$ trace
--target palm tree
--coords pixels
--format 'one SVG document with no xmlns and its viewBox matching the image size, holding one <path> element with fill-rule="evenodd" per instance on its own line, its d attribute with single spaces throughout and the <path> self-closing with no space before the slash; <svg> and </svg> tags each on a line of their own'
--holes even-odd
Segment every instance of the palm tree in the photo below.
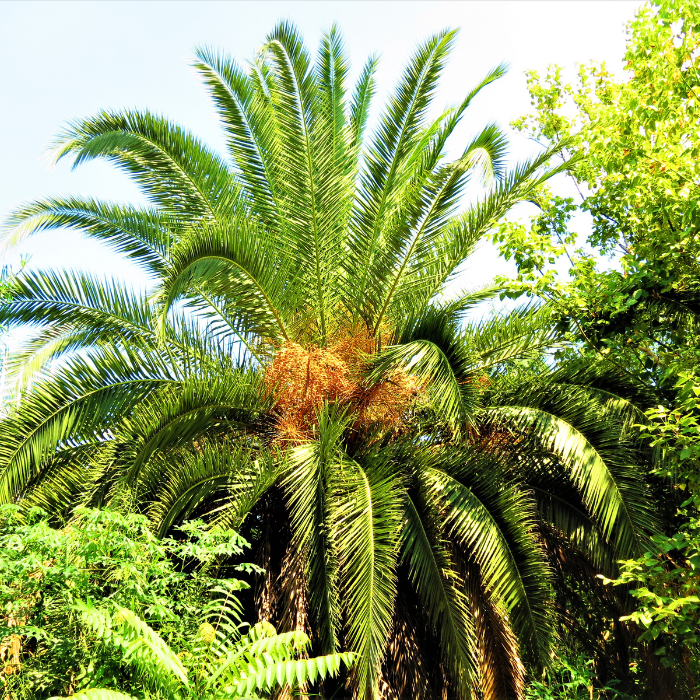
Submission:
<svg viewBox="0 0 700 700">
<path fill-rule="evenodd" d="M 181 128 L 149 112 L 102 113 L 71 125 L 56 145 L 58 157 L 105 158 L 130 174 L 151 201 L 142 208 L 76 197 L 38 201 L 19 209 L 11 223 L 10 241 L 43 229 L 76 228 L 132 258 L 157 280 L 153 295 L 140 295 L 115 282 L 75 273 L 33 271 L 20 275 L 0 316 L 5 323 L 38 325 L 37 335 L 13 360 L 23 399 L 0 428 L 0 497 L 65 513 L 78 503 L 136 508 L 148 513 L 156 530 L 165 534 L 175 522 L 196 515 L 246 530 L 267 573 L 257 593 L 258 614 L 283 630 L 308 630 L 319 654 L 348 649 L 356 655 L 349 683 L 358 698 L 472 696 L 478 686 L 483 698 L 521 698 L 526 670 L 546 664 L 554 628 L 550 558 L 566 546 L 607 572 L 619 556 L 635 551 L 642 532 L 654 524 L 639 466 L 646 457 L 629 435 L 646 397 L 605 368 L 568 365 L 554 369 L 541 358 L 555 340 L 548 310 L 529 308 L 469 323 L 474 306 L 498 292 L 489 288 L 446 297 L 444 291 L 487 231 L 516 203 L 533 198 L 538 187 L 562 168 L 547 169 L 551 151 L 506 171 L 504 134 L 491 123 L 466 144 L 457 160 L 446 162 L 445 144 L 478 92 L 503 74 L 503 66 L 492 70 L 459 104 L 430 120 L 427 112 L 456 32 L 439 32 L 417 48 L 368 141 L 365 135 L 377 61 L 368 60 L 352 93 L 347 92 L 348 59 L 336 28 L 324 35 L 314 64 L 294 27 L 281 23 L 246 69 L 209 49 L 199 49 L 195 66 L 212 94 L 229 146 L 224 159 Z M 460 209 L 462 194 L 471 182 L 476 196 Z"/>
</svg>

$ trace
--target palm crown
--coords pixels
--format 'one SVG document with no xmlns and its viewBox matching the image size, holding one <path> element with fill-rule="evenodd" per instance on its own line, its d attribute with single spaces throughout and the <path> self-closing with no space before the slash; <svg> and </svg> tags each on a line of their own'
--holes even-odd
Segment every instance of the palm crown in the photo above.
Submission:
<svg viewBox="0 0 700 700">
<path fill-rule="evenodd" d="M 455 107 L 429 121 L 428 108 L 456 33 L 445 31 L 425 41 L 412 57 L 369 142 L 364 133 L 374 87 L 375 58 L 367 62 L 352 93 L 346 91 L 348 60 L 336 28 L 324 35 L 314 64 L 292 26 L 280 24 L 245 71 L 224 56 L 202 48 L 195 64 L 212 96 L 228 141 L 227 159 L 217 155 L 180 127 L 147 112 L 102 113 L 71 125 L 58 144 L 58 157 L 107 158 L 134 178 L 152 203 L 144 209 L 75 197 L 33 202 L 15 214 L 11 238 L 65 226 L 77 228 L 135 260 L 157 279 L 155 293 L 144 297 L 117 284 L 74 273 L 29 272 L 19 277 L 1 316 L 7 323 L 36 323 L 40 331 L 14 360 L 20 386 L 30 386 L 0 432 L 0 496 L 64 512 L 76 502 L 143 508 L 159 532 L 193 513 L 250 531 L 268 573 L 257 598 L 259 614 L 284 629 L 308 629 L 321 654 L 347 648 L 356 654 L 350 682 L 358 697 L 430 697 L 442 687 L 467 698 L 478 684 L 489 698 L 521 697 L 526 664 L 544 664 L 552 631 L 551 556 L 563 548 L 601 570 L 635 547 L 640 533 L 654 523 L 636 464 L 647 457 L 627 435 L 646 398 L 617 375 L 572 364 L 554 369 L 539 358 L 554 339 L 547 309 L 525 309 L 470 324 L 465 314 L 496 291 L 491 288 L 444 299 L 443 291 L 489 228 L 517 202 L 533 198 L 538 186 L 558 170 L 546 168 L 551 152 L 506 171 L 504 134 L 493 124 L 478 132 L 455 161 L 445 162 L 446 141 L 479 91 L 504 73 L 497 67 Z M 483 185 L 481 198 L 460 209 L 464 188 L 475 178 Z"/>
</svg>

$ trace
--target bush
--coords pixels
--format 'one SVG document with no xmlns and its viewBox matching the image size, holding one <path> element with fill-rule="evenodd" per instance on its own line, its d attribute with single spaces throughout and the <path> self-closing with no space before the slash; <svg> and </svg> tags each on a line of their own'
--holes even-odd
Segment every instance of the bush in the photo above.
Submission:
<svg viewBox="0 0 700 700">
<path fill-rule="evenodd" d="M 103 510 L 80 509 L 67 527 L 52 527 L 43 511 L 35 509 L 24 516 L 16 505 L 0 507 L 0 600 L 2 607 L 0 646 L 2 696 L 18 699 L 77 694 L 84 698 L 111 697 L 109 688 L 136 695 L 159 695 L 175 681 L 179 696 L 187 697 L 199 683 L 211 684 L 212 662 L 228 669 L 216 683 L 228 683 L 230 698 L 240 686 L 249 695 L 257 689 L 337 673 L 342 662 L 349 663 L 352 656 L 339 654 L 286 666 L 308 647 L 308 637 L 299 631 L 279 636 L 271 625 L 262 623 L 245 632 L 236 592 L 249 585 L 230 575 L 234 572 L 247 573 L 261 570 L 250 564 L 228 564 L 239 559 L 249 544 L 234 531 L 207 529 L 201 521 L 190 521 L 176 530 L 176 538 L 157 539 L 148 529 L 146 517 Z M 265 673 L 284 662 L 286 673 Z"/>
</svg>

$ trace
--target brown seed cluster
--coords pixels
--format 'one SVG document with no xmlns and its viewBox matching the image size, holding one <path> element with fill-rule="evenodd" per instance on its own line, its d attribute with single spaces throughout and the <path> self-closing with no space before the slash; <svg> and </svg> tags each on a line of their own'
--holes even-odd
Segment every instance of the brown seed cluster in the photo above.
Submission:
<svg viewBox="0 0 700 700">
<path fill-rule="evenodd" d="M 366 368 L 376 347 L 374 339 L 367 333 L 355 333 L 342 336 L 329 346 L 305 348 L 294 342 L 287 342 L 280 348 L 267 368 L 265 376 L 266 385 L 273 394 L 277 439 L 283 444 L 297 444 L 313 437 L 318 421 L 318 415 L 325 403 L 334 403 L 348 410 L 353 418 L 352 425 L 355 430 L 362 431 L 372 427 L 400 431 L 405 422 L 407 413 L 419 390 L 418 381 L 401 371 L 397 371 L 377 382 L 370 382 L 365 378 Z"/>
</svg>

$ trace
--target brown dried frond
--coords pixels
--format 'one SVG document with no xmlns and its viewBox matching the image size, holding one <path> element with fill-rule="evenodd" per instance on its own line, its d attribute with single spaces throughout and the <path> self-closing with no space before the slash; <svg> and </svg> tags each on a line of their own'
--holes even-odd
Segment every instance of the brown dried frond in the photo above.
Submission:
<svg viewBox="0 0 700 700">
<path fill-rule="evenodd" d="M 288 342 L 281 347 L 266 369 L 265 382 L 274 397 L 274 412 L 278 439 L 286 444 L 296 444 L 313 437 L 319 412 L 325 403 L 335 403 L 347 409 L 353 418 L 352 425 L 356 431 L 378 425 L 385 429 L 399 430 L 404 425 L 406 412 L 418 390 L 417 381 L 403 372 L 397 372 L 379 383 L 367 384 L 364 378 L 364 371 L 376 347 L 375 340 L 367 330 L 348 335 L 339 334 L 330 346 L 325 348 L 314 346 L 307 349 L 294 342 Z"/>
<path fill-rule="evenodd" d="M 482 451 L 492 453 L 510 452 L 517 445 L 523 442 L 524 438 L 515 434 L 507 429 L 497 425 L 482 425 L 477 429 L 471 429 L 468 433 L 468 437 L 470 444 Z"/>
<path fill-rule="evenodd" d="M 429 674 L 427 664 L 422 654 L 417 638 L 416 628 L 407 610 L 404 605 L 399 604 L 396 608 L 380 685 L 381 697 L 402 700 L 409 698 L 413 700 L 428 700 L 433 694 L 427 680 Z"/>
<path fill-rule="evenodd" d="M 418 381 L 404 372 L 399 371 L 394 373 L 383 381 L 372 385 L 358 392 L 357 403 L 358 412 L 357 427 L 361 429 L 373 425 L 380 425 L 386 429 L 393 428 L 398 431 L 403 425 L 406 410 L 419 391 Z"/>
<path fill-rule="evenodd" d="M 280 573 L 278 577 L 278 585 L 280 592 L 280 596 L 283 601 L 278 628 L 281 632 L 294 631 L 309 632 L 307 609 L 308 605 L 307 596 L 306 575 L 304 561 L 304 553 L 295 542 L 291 542 L 282 560 Z"/>
<path fill-rule="evenodd" d="M 255 600 L 255 605 L 259 621 L 264 622 L 268 622 L 273 618 L 278 600 L 273 587 L 273 577 L 271 571 L 271 565 L 272 561 L 271 552 L 271 546 L 268 528 L 265 526 L 263 541 L 258 553 L 255 563 L 265 571 L 262 577 L 256 577 L 254 594 Z"/>
</svg>

